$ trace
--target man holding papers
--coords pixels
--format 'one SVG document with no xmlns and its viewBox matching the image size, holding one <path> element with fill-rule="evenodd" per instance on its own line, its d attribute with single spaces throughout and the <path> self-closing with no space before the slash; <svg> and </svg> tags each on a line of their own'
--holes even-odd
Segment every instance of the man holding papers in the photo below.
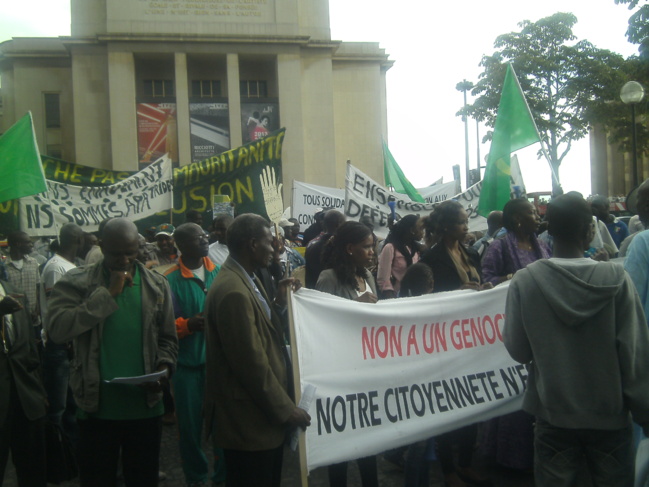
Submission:
<svg viewBox="0 0 649 487">
<path fill-rule="evenodd" d="M 72 360 L 70 382 L 79 409 L 79 465 L 81 486 L 114 486 L 116 482 L 118 459 L 121 451 L 124 479 L 126 486 L 157 486 L 161 427 L 160 418 L 163 413 L 161 381 L 167 381 L 175 366 L 178 349 L 171 295 L 165 278 L 148 270 L 136 260 L 139 248 L 137 228 L 130 220 L 117 217 L 105 225 L 101 246 L 104 259 L 95 264 L 71 270 L 55 285 L 49 301 L 50 339 L 59 344 L 73 340 L 74 356 Z M 117 384 L 105 382 L 117 377 L 133 377 L 152 373 L 158 371 L 167 371 L 163 379 L 138 385 Z"/>
</svg>

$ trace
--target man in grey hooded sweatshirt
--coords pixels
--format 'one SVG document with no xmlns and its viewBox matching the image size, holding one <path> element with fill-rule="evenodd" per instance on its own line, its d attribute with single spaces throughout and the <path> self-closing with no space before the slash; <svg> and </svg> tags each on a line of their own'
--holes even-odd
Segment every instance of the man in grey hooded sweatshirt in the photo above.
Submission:
<svg viewBox="0 0 649 487">
<path fill-rule="evenodd" d="M 642 304 L 630 278 L 621 266 L 608 262 L 598 262 L 583 257 L 593 233 L 590 208 L 583 198 L 575 194 L 567 194 L 553 199 L 548 208 L 549 233 L 554 237 L 554 258 L 540 260 L 517 272 L 511 282 L 507 298 L 504 343 L 512 358 L 529 366 L 529 377 L 522 408 L 536 417 L 535 432 L 535 482 L 538 487 L 558 487 L 575 485 L 584 461 L 596 486 L 633 486 L 634 476 L 631 417 L 647 432 L 649 428 L 649 335 Z"/>
</svg>

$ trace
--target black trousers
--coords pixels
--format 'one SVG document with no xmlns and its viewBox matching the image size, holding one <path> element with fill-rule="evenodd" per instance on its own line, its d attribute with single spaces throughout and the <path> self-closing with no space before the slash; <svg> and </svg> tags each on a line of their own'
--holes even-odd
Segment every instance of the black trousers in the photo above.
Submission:
<svg viewBox="0 0 649 487">
<path fill-rule="evenodd" d="M 465 468 L 471 467 L 473 451 L 477 435 L 477 424 L 472 424 L 467 426 L 445 433 L 436 437 L 438 449 L 438 456 L 442 470 L 445 475 L 452 473 L 456 471 L 455 465 L 453 459 L 453 446 L 456 445 L 458 450 L 458 467 Z"/>
<path fill-rule="evenodd" d="M 224 453 L 226 469 L 226 487 L 280 487 L 283 455 L 283 444 L 274 449 L 259 451 L 247 451 L 224 449 Z"/>
<path fill-rule="evenodd" d="M 117 473 L 120 450 L 125 486 L 130 487 L 156 487 L 158 483 L 159 459 L 162 427 L 160 417 L 136 420 L 107 420 L 92 418 L 78 421 L 79 429 L 79 449 L 78 456 L 81 487 L 115 487 L 117 480 Z"/>
<path fill-rule="evenodd" d="M 632 487 L 634 483 L 635 455 L 632 436 L 633 436 L 631 424 L 624 428 L 615 430 L 569 429 L 556 427 L 540 418 L 536 418 L 535 433 L 535 485 L 539 487 L 569 487 L 577 484 L 581 472 L 585 467 L 589 472 L 593 486 L 602 487 Z"/>
<path fill-rule="evenodd" d="M 361 481 L 363 487 L 378 487 L 377 456 L 371 456 L 358 459 L 357 460 Z M 348 462 L 341 462 L 341 463 L 331 465 L 328 467 L 329 481 L 329 485 L 332 487 L 347 487 L 347 472 Z"/>
<path fill-rule="evenodd" d="M 3 482 L 9 451 L 12 453 L 12 458 L 16 471 L 19 487 L 46 487 L 45 437 L 44 432 L 45 417 L 30 421 L 24 414 L 15 386 L 12 381 L 8 412 L 4 423 L 0 425 L 0 487 Z"/>
</svg>

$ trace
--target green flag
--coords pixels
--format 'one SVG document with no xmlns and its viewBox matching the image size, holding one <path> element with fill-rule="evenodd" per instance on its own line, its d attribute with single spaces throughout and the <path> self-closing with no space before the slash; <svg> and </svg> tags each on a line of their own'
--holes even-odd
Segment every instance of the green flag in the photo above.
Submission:
<svg viewBox="0 0 649 487">
<path fill-rule="evenodd" d="M 0 137 L 0 202 L 3 202 L 47 191 L 47 188 L 40 157 L 36 142 L 31 114 L 30 111 Z"/>
<path fill-rule="evenodd" d="M 508 65 L 504 82 L 489 154 L 478 206 L 478 214 L 486 217 L 491 211 L 501 210 L 510 198 L 510 157 L 511 153 L 541 140 L 512 66 Z"/>
<path fill-rule="evenodd" d="M 418 202 L 425 203 L 424 199 L 407 179 L 398 165 L 388 148 L 387 144 L 383 140 L 384 170 L 385 186 L 391 186 L 398 193 L 405 194 L 409 196 L 411 200 Z"/>
</svg>

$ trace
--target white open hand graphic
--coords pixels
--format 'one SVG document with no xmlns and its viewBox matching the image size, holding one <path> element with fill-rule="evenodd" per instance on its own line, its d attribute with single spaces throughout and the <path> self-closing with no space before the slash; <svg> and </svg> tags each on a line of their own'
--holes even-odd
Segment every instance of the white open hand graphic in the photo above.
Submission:
<svg viewBox="0 0 649 487">
<path fill-rule="evenodd" d="M 264 201 L 269 220 L 273 223 L 277 223 L 281 220 L 283 213 L 282 184 L 277 185 L 276 180 L 275 170 L 269 166 L 266 166 L 262 171 L 260 178 Z"/>
</svg>

